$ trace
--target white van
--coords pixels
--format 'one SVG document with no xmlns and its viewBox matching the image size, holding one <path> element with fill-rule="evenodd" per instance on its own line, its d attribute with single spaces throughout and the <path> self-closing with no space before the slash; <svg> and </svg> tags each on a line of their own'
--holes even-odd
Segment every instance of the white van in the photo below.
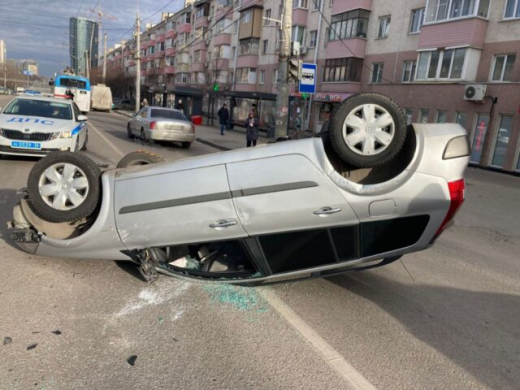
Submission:
<svg viewBox="0 0 520 390">
<path fill-rule="evenodd" d="M 109 112 L 112 107 L 112 96 L 110 88 L 103 84 L 99 84 L 92 87 L 92 98 L 91 109 L 101 111 L 105 111 Z"/>
</svg>

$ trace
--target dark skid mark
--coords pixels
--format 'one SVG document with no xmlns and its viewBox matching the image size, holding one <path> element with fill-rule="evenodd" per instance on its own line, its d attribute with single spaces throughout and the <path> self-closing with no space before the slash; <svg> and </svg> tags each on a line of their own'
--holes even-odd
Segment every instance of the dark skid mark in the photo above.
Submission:
<svg viewBox="0 0 520 390">
<path fill-rule="evenodd" d="M 52 333 L 56 335 L 60 335 L 63 333 L 59 330 L 52 331 Z"/>
<path fill-rule="evenodd" d="M 137 355 L 131 355 L 127 360 L 128 364 L 131 364 L 129 365 L 134 366 L 135 364 L 136 359 L 137 361 Z"/>
<path fill-rule="evenodd" d="M 36 348 L 38 344 L 36 343 L 32 344 L 27 347 L 27 350 L 31 350 Z"/>
</svg>

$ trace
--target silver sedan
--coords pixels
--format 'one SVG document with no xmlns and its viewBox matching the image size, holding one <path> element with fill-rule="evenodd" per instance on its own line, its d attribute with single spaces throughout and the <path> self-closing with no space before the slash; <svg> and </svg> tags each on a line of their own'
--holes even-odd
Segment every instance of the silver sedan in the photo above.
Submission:
<svg viewBox="0 0 520 390">
<path fill-rule="evenodd" d="M 127 127 L 128 137 L 131 138 L 139 137 L 146 142 L 151 140 L 154 141 L 163 141 L 180 142 L 183 148 L 189 148 L 195 140 L 195 127 L 180 110 L 166 108 L 162 107 L 146 106 L 141 109 L 128 123 Z"/>
</svg>

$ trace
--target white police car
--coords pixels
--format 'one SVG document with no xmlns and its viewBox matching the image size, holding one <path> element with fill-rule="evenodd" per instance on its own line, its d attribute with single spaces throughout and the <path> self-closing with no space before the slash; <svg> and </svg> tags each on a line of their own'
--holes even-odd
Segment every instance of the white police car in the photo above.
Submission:
<svg viewBox="0 0 520 390">
<path fill-rule="evenodd" d="M 20 96 L 12 100 L 2 112 L 0 108 L 0 154 L 32 156 L 42 156 L 53 151 L 69 151 L 74 152 L 86 149 L 88 138 L 87 117 L 83 115 L 75 103 L 67 100 L 43 97 Z"/>
</svg>

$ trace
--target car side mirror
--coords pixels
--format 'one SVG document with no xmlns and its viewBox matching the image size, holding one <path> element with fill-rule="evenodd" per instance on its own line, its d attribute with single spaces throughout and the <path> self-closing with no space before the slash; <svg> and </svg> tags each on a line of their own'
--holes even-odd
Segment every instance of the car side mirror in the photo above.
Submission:
<svg viewBox="0 0 520 390">
<path fill-rule="evenodd" d="M 85 115 L 79 115 L 78 117 L 78 121 L 80 122 L 84 122 L 88 121 L 88 117 Z"/>
</svg>

